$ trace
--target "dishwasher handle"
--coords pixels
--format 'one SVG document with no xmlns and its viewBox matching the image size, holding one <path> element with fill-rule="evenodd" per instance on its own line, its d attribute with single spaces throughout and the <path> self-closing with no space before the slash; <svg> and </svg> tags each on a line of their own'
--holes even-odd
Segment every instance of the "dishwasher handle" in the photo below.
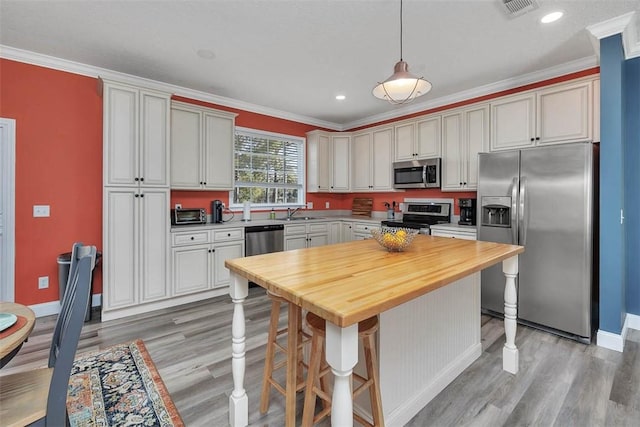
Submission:
<svg viewBox="0 0 640 427">
<path fill-rule="evenodd" d="M 284 225 L 282 224 L 273 224 L 269 225 L 253 226 L 245 227 L 245 234 L 248 233 L 262 232 L 271 231 L 284 230 Z"/>
</svg>

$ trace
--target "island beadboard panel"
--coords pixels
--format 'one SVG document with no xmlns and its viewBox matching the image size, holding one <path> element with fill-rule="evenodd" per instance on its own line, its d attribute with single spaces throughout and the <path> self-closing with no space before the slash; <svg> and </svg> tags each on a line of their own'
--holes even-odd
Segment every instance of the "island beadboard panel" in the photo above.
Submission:
<svg viewBox="0 0 640 427">
<path fill-rule="evenodd" d="M 341 327 L 346 327 L 411 300 L 520 253 L 524 251 L 524 247 L 488 242 L 470 241 L 419 235 L 404 252 L 388 252 L 372 239 L 279 253 L 274 253 L 225 261 L 227 268 L 274 292 Z M 421 265 L 419 272 L 414 265 Z"/>
</svg>

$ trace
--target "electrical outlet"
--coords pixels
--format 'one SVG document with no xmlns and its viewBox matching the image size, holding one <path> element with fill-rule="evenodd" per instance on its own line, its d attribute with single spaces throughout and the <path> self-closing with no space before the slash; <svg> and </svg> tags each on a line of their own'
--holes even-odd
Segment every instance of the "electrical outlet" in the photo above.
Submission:
<svg viewBox="0 0 640 427">
<path fill-rule="evenodd" d="M 313 209 L 313 202 L 307 202 L 307 204 L 306 208 L 309 209 Z"/>
<path fill-rule="evenodd" d="M 327 201 L 325 204 L 325 208 L 328 209 L 330 208 L 330 202 Z"/>
<path fill-rule="evenodd" d="M 38 277 L 38 288 L 41 289 L 45 289 L 49 287 L 49 278 L 48 276 Z"/>
<path fill-rule="evenodd" d="M 34 205 L 33 208 L 33 217 L 49 217 L 50 215 L 50 206 L 48 205 Z"/>
<path fill-rule="evenodd" d="M 177 210 L 182 209 L 182 205 L 180 203 L 176 203 L 175 205 L 175 209 Z"/>
</svg>

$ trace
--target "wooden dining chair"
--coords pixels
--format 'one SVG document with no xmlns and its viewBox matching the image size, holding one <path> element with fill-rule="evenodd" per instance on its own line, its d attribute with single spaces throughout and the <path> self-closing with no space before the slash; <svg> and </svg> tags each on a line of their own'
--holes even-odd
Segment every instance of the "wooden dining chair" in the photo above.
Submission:
<svg viewBox="0 0 640 427">
<path fill-rule="evenodd" d="M 95 262 L 96 250 L 94 246 L 88 247 L 79 246 L 78 252 L 88 252 L 78 259 L 68 282 L 68 287 L 64 296 L 60 313 L 57 320 L 51 346 L 49 367 L 11 374 L 0 378 L 0 419 L 3 426 L 63 426 L 68 425 L 66 406 L 67 389 L 87 306 L 93 266 Z"/>
</svg>

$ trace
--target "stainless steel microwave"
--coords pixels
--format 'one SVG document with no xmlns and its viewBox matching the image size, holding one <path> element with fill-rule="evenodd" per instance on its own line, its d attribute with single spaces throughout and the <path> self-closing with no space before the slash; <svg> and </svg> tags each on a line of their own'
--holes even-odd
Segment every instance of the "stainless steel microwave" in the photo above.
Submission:
<svg viewBox="0 0 640 427">
<path fill-rule="evenodd" d="M 207 218 L 206 210 L 202 208 L 189 208 L 185 209 L 171 209 L 171 224 L 174 225 L 203 224 L 206 224 Z"/>
<path fill-rule="evenodd" d="M 441 176 L 441 158 L 434 158 L 432 159 L 416 160 L 393 163 L 393 187 L 397 189 L 418 188 L 439 188 Z"/>
</svg>

